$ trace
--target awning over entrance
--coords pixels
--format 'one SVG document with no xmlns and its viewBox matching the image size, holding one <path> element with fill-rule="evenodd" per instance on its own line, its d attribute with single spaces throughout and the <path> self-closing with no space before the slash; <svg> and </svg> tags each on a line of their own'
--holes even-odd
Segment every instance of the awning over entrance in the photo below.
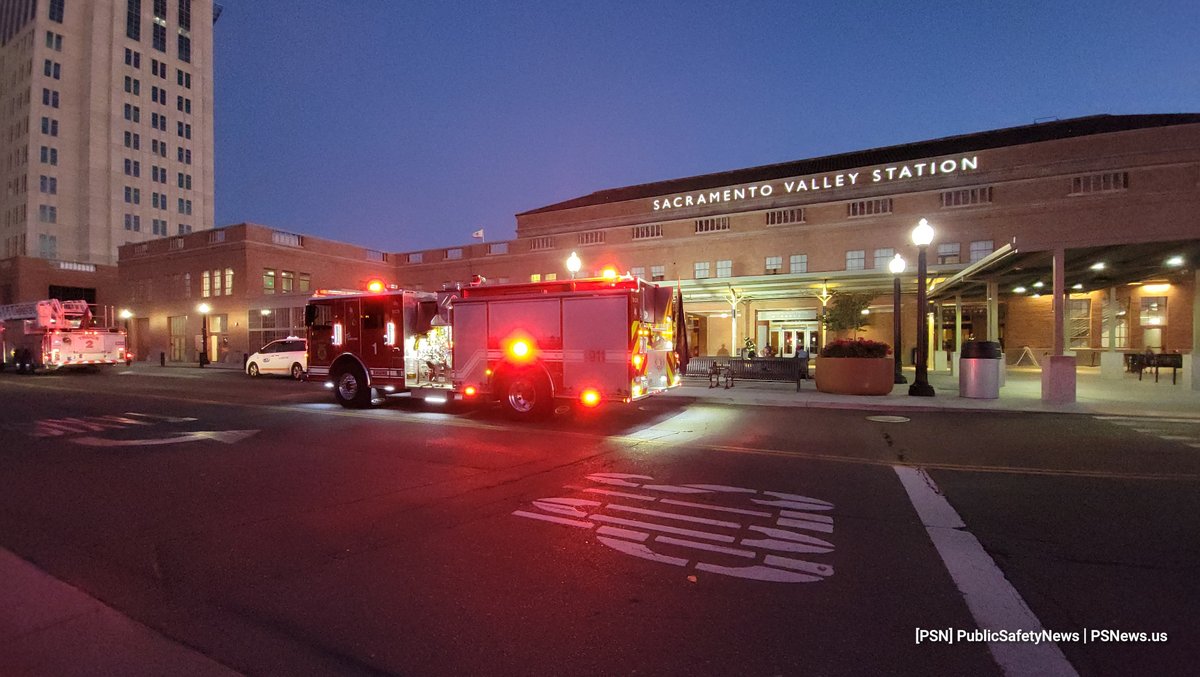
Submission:
<svg viewBox="0 0 1200 677">
<path fill-rule="evenodd" d="M 1081 293 L 1152 280 L 1179 282 L 1195 268 L 1200 259 L 1200 240 L 1125 244 L 1065 249 L 1065 279 L 1068 290 Z M 987 283 L 997 282 L 1001 295 L 1013 294 L 1017 288 L 1024 288 L 1027 293 L 1051 293 L 1053 283 L 1053 251 L 1020 252 L 1015 245 L 1006 245 L 989 256 L 932 287 L 929 293 L 931 300 L 942 300 L 956 296 L 985 298 Z"/>
</svg>

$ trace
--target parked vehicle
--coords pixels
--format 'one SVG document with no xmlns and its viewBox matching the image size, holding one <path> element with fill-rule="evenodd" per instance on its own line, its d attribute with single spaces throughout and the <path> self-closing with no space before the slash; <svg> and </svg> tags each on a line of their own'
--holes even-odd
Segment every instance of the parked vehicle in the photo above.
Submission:
<svg viewBox="0 0 1200 677">
<path fill-rule="evenodd" d="M 368 406 L 377 395 L 400 393 L 437 400 L 498 400 L 513 418 L 533 418 L 553 412 L 556 402 L 569 401 L 591 408 L 603 402 L 631 402 L 679 385 L 686 356 L 681 295 L 674 289 L 627 276 L 519 284 L 481 285 L 433 293 L 398 289 L 375 292 L 319 292 L 306 307 L 309 347 L 309 374 L 324 378 L 340 404 L 349 407 Z"/>
<path fill-rule="evenodd" d="M 62 368 L 94 367 L 104 365 L 129 364 L 133 356 L 127 352 L 126 332 L 118 328 L 96 326 L 89 305 L 83 300 L 60 301 L 56 299 L 0 306 L 0 346 L 2 353 L 0 368 L 9 367 L 21 372 L 32 372 L 42 369 L 50 371 Z"/>
<path fill-rule="evenodd" d="M 256 377 L 262 374 L 285 375 L 298 380 L 304 378 L 307 368 L 307 339 L 290 335 L 289 337 L 269 343 L 247 358 L 245 369 L 248 375 Z"/>
</svg>

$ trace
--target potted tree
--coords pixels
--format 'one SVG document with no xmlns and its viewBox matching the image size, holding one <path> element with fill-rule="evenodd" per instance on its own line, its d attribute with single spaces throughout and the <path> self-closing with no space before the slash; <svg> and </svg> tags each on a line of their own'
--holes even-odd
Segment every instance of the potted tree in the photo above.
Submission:
<svg viewBox="0 0 1200 677">
<path fill-rule="evenodd" d="M 816 387 L 821 392 L 858 395 L 885 395 L 891 392 L 894 384 L 894 362 L 889 357 L 892 349 L 885 343 L 859 338 L 841 338 L 825 345 L 821 350 L 816 365 Z M 867 317 L 862 311 L 868 307 L 874 295 L 867 293 L 844 293 L 835 293 L 822 320 L 827 330 L 838 333 L 857 332 L 868 324 Z"/>
</svg>

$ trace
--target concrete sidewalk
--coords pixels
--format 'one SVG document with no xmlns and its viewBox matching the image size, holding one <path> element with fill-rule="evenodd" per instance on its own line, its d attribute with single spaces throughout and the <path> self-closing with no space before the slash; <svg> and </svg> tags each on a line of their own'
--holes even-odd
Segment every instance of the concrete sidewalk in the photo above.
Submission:
<svg viewBox="0 0 1200 677">
<path fill-rule="evenodd" d="M 1181 373 L 1179 384 L 1172 384 L 1169 371 L 1156 382 L 1152 373 L 1145 374 L 1140 381 L 1135 374 L 1123 374 L 1121 379 L 1101 379 L 1098 368 L 1082 367 L 1077 369 L 1076 402 L 1067 404 L 1048 404 L 1041 400 L 1041 372 L 1038 368 L 1009 367 L 998 399 L 978 399 L 959 397 L 958 377 L 947 372 L 930 372 L 928 380 L 935 390 L 935 397 L 915 397 L 908 395 L 909 384 L 896 385 L 890 394 L 881 396 L 860 396 L 838 395 L 819 392 L 813 380 L 802 381 L 800 393 L 794 383 L 785 383 L 736 380 L 732 388 L 708 388 L 706 379 L 686 378 L 682 387 L 668 394 L 700 398 L 708 401 L 773 406 L 833 408 L 886 411 L 976 411 L 1025 412 L 1162 417 L 1200 419 L 1200 391 L 1192 390 L 1185 385 Z M 914 370 L 909 368 L 903 372 L 911 385 L 914 379 Z"/>
</svg>

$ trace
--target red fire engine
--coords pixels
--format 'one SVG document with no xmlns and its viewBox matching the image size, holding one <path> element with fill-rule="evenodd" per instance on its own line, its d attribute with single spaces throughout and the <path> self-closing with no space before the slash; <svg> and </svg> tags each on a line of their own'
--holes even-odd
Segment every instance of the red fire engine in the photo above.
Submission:
<svg viewBox="0 0 1200 677">
<path fill-rule="evenodd" d="M 127 344 L 126 333 L 121 329 L 96 326 L 89 304 L 81 300 L 62 301 L 50 299 L 40 301 L 0 306 L 0 343 L 3 347 L 3 358 L 0 362 L 0 368 L 7 365 L 20 371 L 53 370 L 61 368 L 129 363 L 130 357 L 126 350 Z"/>
<path fill-rule="evenodd" d="M 680 293 L 671 288 L 626 276 L 532 283 L 475 286 L 433 293 L 404 290 L 381 290 L 374 293 L 323 292 L 312 298 L 305 312 L 308 329 L 308 370 L 310 377 L 327 377 L 326 383 L 342 406 L 361 407 L 372 403 L 373 394 L 399 393 L 441 400 L 499 400 L 513 418 L 533 418 L 553 412 L 555 400 L 575 401 L 588 408 L 606 401 L 630 402 L 679 385 L 687 354 Z"/>
</svg>

